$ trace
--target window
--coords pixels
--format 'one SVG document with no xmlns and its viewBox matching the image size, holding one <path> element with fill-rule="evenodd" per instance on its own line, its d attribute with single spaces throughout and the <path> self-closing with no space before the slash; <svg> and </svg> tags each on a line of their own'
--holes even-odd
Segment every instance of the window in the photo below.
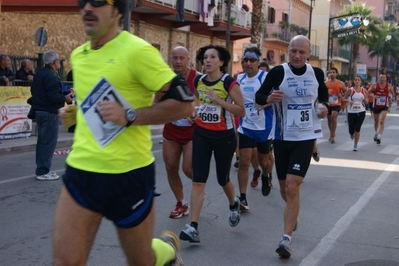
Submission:
<svg viewBox="0 0 399 266">
<path fill-rule="evenodd" d="M 287 13 L 284 13 L 283 11 L 282 16 L 282 21 L 288 22 L 289 21 L 288 17 L 289 18 Z"/>
<path fill-rule="evenodd" d="M 268 23 L 275 23 L 275 19 L 276 11 L 273 7 L 268 7 Z"/>
</svg>

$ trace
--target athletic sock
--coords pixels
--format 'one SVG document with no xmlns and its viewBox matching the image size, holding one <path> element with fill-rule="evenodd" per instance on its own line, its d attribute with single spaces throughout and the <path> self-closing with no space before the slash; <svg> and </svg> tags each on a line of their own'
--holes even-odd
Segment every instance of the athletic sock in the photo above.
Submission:
<svg viewBox="0 0 399 266">
<path fill-rule="evenodd" d="M 234 205 L 230 205 L 230 210 L 233 211 L 238 209 L 238 207 L 239 207 L 237 202 L 235 202 Z"/>
<path fill-rule="evenodd" d="M 283 238 L 284 237 L 288 238 L 291 243 L 291 236 L 287 235 L 288 234 L 283 234 Z"/>
<path fill-rule="evenodd" d="M 155 266 L 161 266 L 165 265 L 173 260 L 176 256 L 174 248 L 169 244 L 160 239 L 156 238 L 155 238 L 153 239 L 152 240 L 152 248 L 155 254 L 156 260 L 155 262 Z"/>
<path fill-rule="evenodd" d="M 246 199 L 246 193 L 241 193 L 240 196 L 241 201 L 242 200 Z"/>
<path fill-rule="evenodd" d="M 198 223 L 197 222 L 193 222 L 193 220 L 190 224 L 190 226 L 194 227 L 197 231 L 198 229 Z"/>
</svg>

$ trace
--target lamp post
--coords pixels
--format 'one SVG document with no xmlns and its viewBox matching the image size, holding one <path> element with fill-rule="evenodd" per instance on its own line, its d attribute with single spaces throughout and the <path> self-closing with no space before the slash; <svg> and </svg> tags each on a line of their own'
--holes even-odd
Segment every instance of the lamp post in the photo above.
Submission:
<svg viewBox="0 0 399 266">
<path fill-rule="evenodd" d="M 376 72 L 375 76 L 376 80 L 377 83 L 378 76 L 379 66 L 378 68 L 379 63 L 378 65 L 379 61 L 379 58 L 381 47 L 383 44 L 384 43 L 381 43 L 378 48 L 377 55 L 377 59 Z M 384 42 L 391 40 L 392 36 L 389 34 L 388 34 L 385 39 Z"/>
<path fill-rule="evenodd" d="M 311 29 L 312 17 L 312 13 L 315 1 L 316 0 L 310 0 L 310 11 L 309 15 L 310 13 L 309 22 L 309 29 L 308 36 L 310 42 L 311 40 Z"/>
</svg>

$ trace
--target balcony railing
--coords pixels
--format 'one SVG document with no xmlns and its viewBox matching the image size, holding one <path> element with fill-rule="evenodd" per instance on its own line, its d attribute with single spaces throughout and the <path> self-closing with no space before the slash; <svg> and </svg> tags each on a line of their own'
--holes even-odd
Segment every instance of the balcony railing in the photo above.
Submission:
<svg viewBox="0 0 399 266">
<path fill-rule="evenodd" d="M 285 28 L 283 29 L 277 25 L 267 25 L 267 27 L 265 31 L 265 39 L 277 39 L 285 42 L 289 42 L 291 38 L 291 36 L 293 36 L 291 32 L 288 28 Z"/>
<path fill-rule="evenodd" d="M 339 49 L 337 55 L 339 57 L 344 58 L 350 60 L 351 54 L 351 52 L 347 50 L 343 49 Z"/>
<path fill-rule="evenodd" d="M 251 13 L 247 12 L 236 6 L 232 5 L 231 4 L 230 24 L 233 25 L 239 26 L 245 28 L 249 28 L 251 25 Z M 219 20 L 227 22 L 227 5 L 223 4 L 219 5 L 218 6 L 218 15 L 215 16 L 215 18 L 219 18 Z"/>
<path fill-rule="evenodd" d="M 238 26 L 245 28 L 249 28 L 251 25 L 251 13 L 245 11 L 237 6 L 231 5 L 230 24 Z M 184 0 L 184 6 L 185 12 L 187 12 L 198 15 L 200 14 L 200 1 L 196 0 Z M 227 22 L 227 5 L 223 4 L 219 4 L 216 8 L 217 8 L 217 12 L 215 15 L 214 19 L 218 19 L 221 21 Z M 176 0 L 147 0 L 147 1 L 175 8 Z"/>
</svg>

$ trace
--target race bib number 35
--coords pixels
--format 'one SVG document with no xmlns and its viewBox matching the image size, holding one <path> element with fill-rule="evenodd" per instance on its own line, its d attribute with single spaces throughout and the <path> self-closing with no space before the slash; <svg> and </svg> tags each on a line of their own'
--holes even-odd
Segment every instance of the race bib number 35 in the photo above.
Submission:
<svg viewBox="0 0 399 266">
<path fill-rule="evenodd" d="M 96 86 L 92 90 L 82 102 L 80 106 L 84 116 L 89 128 L 101 147 L 105 147 L 107 145 L 121 133 L 125 128 L 124 126 L 117 125 L 111 122 L 105 122 L 101 116 L 99 110 L 97 103 L 101 101 L 114 101 L 119 103 L 122 107 L 127 108 L 133 108 L 120 93 L 103 77 Z"/>
<path fill-rule="evenodd" d="M 288 104 L 287 107 L 287 130 L 308 130 L 313 128 L 313 114 L 312 105 L 311 103 L 307 103 L 305 104 Z"/>
</svg>

